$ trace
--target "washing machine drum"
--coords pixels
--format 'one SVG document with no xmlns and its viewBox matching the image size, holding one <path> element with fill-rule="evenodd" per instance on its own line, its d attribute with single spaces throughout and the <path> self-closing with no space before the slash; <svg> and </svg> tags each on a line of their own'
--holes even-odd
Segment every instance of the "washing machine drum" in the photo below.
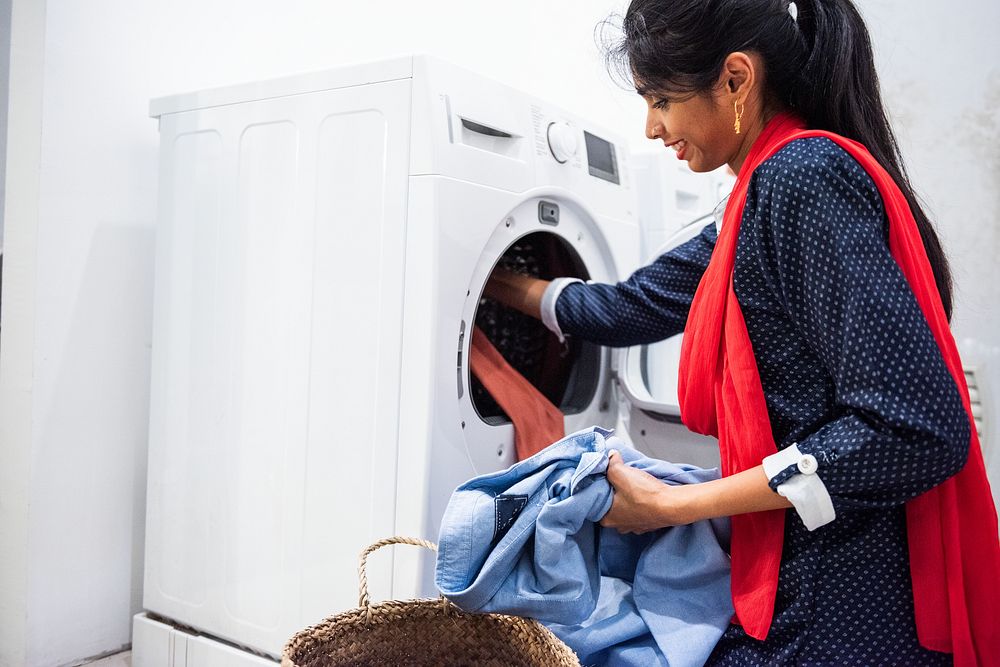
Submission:
<svg viewBox="0 0 1000 667">
<path fill-rule="evenodd" d="M 576 414 L 587 408 L 596 393 L 600 368 L 600 350 L 597 346 L 577 340 L 568 339 L 563 343 L 538 320 L 488 298 L 482 298 L 476 311 L 475 323 L 510 364 L 565 414 Z M 546 280 L 564 276 L 590 279 L 580 255 L 561 236 L 543 231 L 529 234 L 517 240 L 504 253 L 493 270 L 503 269 Z M 475 377 L 470 375 L 471 399 L 482 421 L 494 425 L 509 423 L 509 418 Z"/>
</svg>

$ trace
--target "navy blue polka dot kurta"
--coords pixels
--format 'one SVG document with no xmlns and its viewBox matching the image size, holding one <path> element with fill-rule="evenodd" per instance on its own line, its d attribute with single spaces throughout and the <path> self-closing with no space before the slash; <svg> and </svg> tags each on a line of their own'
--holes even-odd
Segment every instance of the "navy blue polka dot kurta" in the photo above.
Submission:
<svg viewBox="0 0 1000 667">
<path fill-rule="evenodd" d="M 836 519 L 809 532 L 794 510 L 788 511 L 774 619 L 766 642 L 755 641 L 734 625 L 726 633 L 709 663 L 727 665 L 950 665 L 951 655 L 924 650 L 917 643 L 907 549 L 904 502 L 950 477 L 963 467 L 971 434 L 958 391 L 912 293 L 887 247 L 888 227 L 880 196 L 868 174 L 844 151 L 825 137 L 793 140 L 758 168 L 751 180 L 738 239 L 733 280 L 757 361 L 775 442 L 780 450 L 793 444 L 819 462 L 817 473 L 832 498 Z M 569 284 L 556 301 L 556 315 L 562 332 L 605 345 L 624 346 L 658 341 L 683 331 L 692 297 L 714 249 L 716 226 L 708 225 L 701 234 L 616 285 Z M 792 465 L 771 479 L 772 489 L 799 472 Z"/>
</svg>

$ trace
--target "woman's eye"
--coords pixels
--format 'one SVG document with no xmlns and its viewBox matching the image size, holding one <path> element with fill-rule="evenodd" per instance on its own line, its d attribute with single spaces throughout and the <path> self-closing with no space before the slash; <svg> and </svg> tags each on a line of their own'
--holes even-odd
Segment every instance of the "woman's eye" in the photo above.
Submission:
<svg viewBox="0 0 1000 667">
<path fill-rule="evenodd" d="M 664 99 L 659 99 L 652 104 L 653 109 L 661 110 L 666 108 L 669 104 L 668 100 Z"/>
</svg>

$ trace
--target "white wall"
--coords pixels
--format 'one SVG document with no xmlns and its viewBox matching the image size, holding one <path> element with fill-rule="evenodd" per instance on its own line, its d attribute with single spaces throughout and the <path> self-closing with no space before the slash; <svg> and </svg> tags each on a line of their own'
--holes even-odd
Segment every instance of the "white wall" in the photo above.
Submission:
<svg viewBox="0 0 1000 667">
<path fill-rule="evenodd" d="M 128 644 L 131 613 L 140 609 L 153 243 L 156 205 L 157 132 L 146 111 L 150 97 L 417 51 L 436 54 L 578 111 L 642 144 L 643 105 L 634 94 L 619 90 L 607 78 L 594 45 L 594 25 L 621 4 L 615 0 L 512 0 L 503 4 L 445 0 L 419 2 L 335 3 L 324 0 L 175 0 L 169 3 L 131 0 L 47 0 L 14 0 L 14 38 L 45 45 L 34 60 L 11 58 L 11 101 L 20 90 L 30 102 L 32 80 L 40 91 L 40 106 L 11 107 L 2 342 L 0 346 L 0 481 L 13 483 L 13 492 L 0 488 L 13 505 L 2 509 L 1 581 L 15 596 L 0 595 L 0 665 L 60 665 Z M 989 279 L 1000 239 L 996 134 L 999 76 L 988 53 L 1000 21 L 1000 9 L 993 0 L 975 0 L 953 15 L 930 0 L 862 0 L 874 30 L 883 77 L 914 179 L 935 213 L 955 262 L 960 299 L 956 330 L 976 339 L 987 357 L 1000 347 L 1000 315 L 991 310 L 999 288 Z M 40 129 L 40 142 L 14 138 L 14 126 Z M 19 320 L 9 335 L 10 317 Z"/>
<path fill-rule="evenodd" d="M 29 515 L 33 450 L 32 418 L 35 306 L 34 296 L 39 192 L 39 163 L 40 155 L 45 3 L 19 3 L 12 10 L 10 22 L 9 89 L 7 120 L 5 221 L 3 245 L 5 250 L 2 287 L 3 326 L 0 330 L 0 666 L 25 664 L 27 617 L 29 542 Z"/>
</svg>

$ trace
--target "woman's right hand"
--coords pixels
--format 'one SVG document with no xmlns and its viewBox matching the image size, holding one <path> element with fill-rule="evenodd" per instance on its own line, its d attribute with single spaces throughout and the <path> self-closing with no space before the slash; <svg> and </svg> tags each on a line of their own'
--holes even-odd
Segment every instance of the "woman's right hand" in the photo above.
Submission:
<svg viewBox="0 0 1000 667">
<path fill-rule="evenodd" d="M 535 318 L 541 319 L 541 298 L 550 282 L 503 269 L 498 268 L 494 271 L 484 289 L 483 296 L 497 301 Z"/>
</svg>

